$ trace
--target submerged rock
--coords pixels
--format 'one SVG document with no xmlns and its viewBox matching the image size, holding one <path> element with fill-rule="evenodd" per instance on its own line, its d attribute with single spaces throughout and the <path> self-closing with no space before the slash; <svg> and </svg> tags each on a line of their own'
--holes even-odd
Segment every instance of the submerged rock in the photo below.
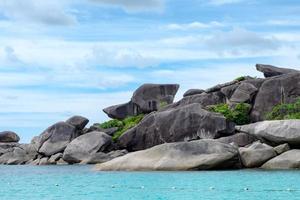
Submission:
<svg viewBox="0 0 300 200">
<path fill-rule="evenodd" d="M 292 145 L 300 145 L 300 120 L 278 120 L 274 121 L 264 121 L 246 125 L 240 126 L 236 126 L 236 130 L 253 135 L 260 139 L 268 141 L 277 144 L 288 143 Z"/>
<path fill-rule="evenodd" d="M 230 145 L 212 140 L 205 140 L 201 140 L 188 142 L 168 143 L 156 146 L 149 149 L 130 153 L 126 155 L 101 164 L 96 165 L 96 170 L 106 171 L 131 170 L 137 171 L 158 170 L 196 170 L 217 169 L 234 168 L 239 165 L 238 150 L 234 147 Z"/>
<path fill-rule="evenodd" d="M 248 168 L 259 167 L 264 163 L 277 155 L 274 149 L 270 146 L 266 144 L 263 144 L 259 142 L 256 142 L 254 143 L 248 147 L 243 147 L 239 148 L 239 152 L 240 154 L 241 160 L 244 166 Z"/>
<path fill-rule="evenodd" d="M 97 152 L 102 150 L 109 145 L 112 141 L 111 137 L 104 133 L 100 132 L 92 131 L 94 132 L 90 132 L 78 137 L 71 142 L 66 148 L 63 155 L 63 158 L 66 162 L 71 163 L 77 163 L 96 153 Z"/>
<path fill-rule="evenodd" d="M 19 137 L 15 132 L 9 131 L 2 131 L 4 132 L 0 132 L 0 143 L 15 142 L 19 142 L 20 138 Z"/>
<path fill-rule="evenodd" d="M 299 169 L 300 167 L 300 150 L 296 149 L 294 149 L 281 154 L 265 163 L 261 168 L 266 169 Z"/>
<path fill-rule="evenodd" d="M 226 119 L 223 115 L 217 113 L 213 113 L 203 109 L 200 104 L 191 104 L 186 106 L 185 106 L 160 112 L 152 113 L 147 116 L 135 127 L 126 132 L 119 138 L 118 142 L 121 148 L 125 148 L 131 151 L 146 149 L 159 144 L 170 142 L 174 142 L 187 141 L 202 138 L 211 139 L 223 136 L 231 135 L 234 131 L 234 124 Z"/>
</svg>

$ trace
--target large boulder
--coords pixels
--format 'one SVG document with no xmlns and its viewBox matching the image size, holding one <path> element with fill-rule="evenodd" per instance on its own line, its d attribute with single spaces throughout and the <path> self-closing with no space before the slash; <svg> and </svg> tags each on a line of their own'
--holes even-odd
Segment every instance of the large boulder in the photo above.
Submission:
<svg viewBox="0 0 300 200">
<path fill-rule="evenodd" d="M 19 137 L 15 132 L 9 131 L 2 131 L 4 132 L 0 132 L 0 142 L 19 142 L 20 138 Z"/>
<path fill-rule="evenodd" d="M 290 73 L 292 74 L 287 74 L 279 76 L 273 77 L 265 81 L 264 81 L 257 94 L 255 100 L 253 108 L 251 114 L 251 119 L 253 122 L 265 120 L 267 115 L 273 108 L 275 106 L 282 103 L 294 103 L 299 98 L 300 94 L 300 73 Z"/>
<path fill-rule="evenodd" d="M 300 120 L 278 120 L 274 121 L 266 121 L 240 126 L 236 126 L 236 130 L 253 135 L 263 140 L 265 140 L 271 142 L 275 144 L 288 143 L 292 145 L 300 145 Z"/>
<path fill-rule="evenodd" d="M 108 146 L 111 142 L 111 137 L 104 133 L 100 132 L 93 131 L 78 137 L 75 139 L 69 144 L 67 146 L 65 150 L 63 155 L 63 159 L 69 163 L 76 163 L 80 162 L 88 157 L 93 154 L 94 154 L 99 151 L 104 150 L 104 148 Z"/>
<path fill-rule="evenodd" d="M 102 152 L 98 152 L 87 157 L 83 160 L 82 159 L 81 164 L 94 164 L 103 163 L 118 157 L 126 155 L 128 152 L 125 150 L 115 150 L 117 151 L 113 151 L 106 153 Z"/>
<path fill-rule="evenodd" d="M 239 147 L 243 147 L 253 143 L 253 142 L 257 141 L 257 138 L 251 135 L 244 133 L 237 133 L 235 134 L 230 136 L 224 137 L 222 137 L 216 140 L 219 142 L 230 144 L 232 143 Z"/>
<path fill-rule="evenodd" d="M 6 164 L 11 165 L 24 164 L 28 161 L 34 158 L 34 155 L 30 154 L 23 149 L 19 147 L 14 147 L 14 148 L 7 152 L 1 156 L 0 157 L 0 164 Z"/>
<path fill-rule="evenodd" d="M 277 155 L 273 147 L 269 146 L 269 145 L 258 142 L 256 142 L 254 143 L 248 147 L 243 147 L 239 148 L 239 151 L 241 159 L 243 165 L 248 168 L 259 167 L 264 163 Z"/>
<path fill-rule="evenodd" d="M 263 72 L 265 77 L 271 77 L 280 75 L 284 74 L 300 72 L 300 71 L 298 71 L 293 69 L 283 68 L 276 67 L 271 65 L 257 64 L 256 67 L 257 70 L 261 72 Z"/>
<path fill-rule="evenodd" d="M 205 92 L 205 90 L 199 89 L 190 89 L 186 91 L 183 95 L 183 97 L 190 96 L 198 94 L 201 94 Z"/>
<path fill-rule="evenodd" d="M 249 83 L 241 83 L 235 90 L 230 98 L 230 102 L 235 103 L 251 103 L 253 97 L 256 93 L 258 90 L 255 86 Z"/>
<path fill-rule="evenodd" d="M 171 142 L 186 141 L 202 138 L 211 139 L 223 136 L 231 135 L 234 131 L 234 124 L 226 119 L 223 115 L 216 113 L 210 112 L 202 108 L 200 104 L 190 104 L 188 105 L 160 112 L 152 113 L 148 115 L 135 127 L 124 133 L 119 139 L 119 144 L 121 148 L 125 148 L 131 151 L 142 150 L 159 144 Z"/>
<path fill-rule="evenodd" d="M 50 156 L 63 151 L 66 147 L 72 140 L 73 139 L 77 137 L 77 132 L 75 127 L 65 122 L 59 122 L 55 124 L 46 129 L 38 138 L 35 138 L 35 143 L 37 147 L 38 145 L 38 152 L 46 156 Z"/>
<path fill-rule="evenodd" d="M 261 168 L 266 169 L 299 169 L 300 167 L 300 150 L 296 149 L 294 149 L 281 154 L 265 163 Z"/>
<path fill-rule="evenodd" d="M 233 168 L 239 166 L 238 151 L 234 146 L 212 140 L 200 140 L 188 142 L 168 143 L 156 146 L 149 149 L 131 153 L 104 163 L 96 165 L 96 170 L 109 171 L 126 170 L 137 171 L 160 170 L 199 170 L 216 169 Z"/>
<path fill-rule="evenodd" d="M 74 116 L 70 118 L 65 122 L 67 123 L 75 127 L 75 128 L 79 130 L 83 130 L 88 123 L 90 121 L 86 118 L 81 116 Z"/>
<path fill-rule="evenodd" d="M 109 117 L 119 119 L 123 119 L 128 116 L 132 116 L 137 115 L 143 113 L 149 113 L 157 110 L 161 107 L 172 103 L 177 92 L 180 86 L 176 84 L 144 84 L 137 89 L 134 93 L 131 99 L 128 103 L 113 106 L 103 109 L 103 110 Z"/>
</svg>

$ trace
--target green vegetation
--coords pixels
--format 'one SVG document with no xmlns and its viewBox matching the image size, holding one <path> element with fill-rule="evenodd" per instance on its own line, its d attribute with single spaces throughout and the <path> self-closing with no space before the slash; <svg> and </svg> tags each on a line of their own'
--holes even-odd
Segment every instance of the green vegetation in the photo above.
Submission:
<svg viewBox="0 0 300 200">
<path fill-rule="evenodd" d="M 266 115 L 266 118 L 269 120 L 275 120 L 292 119 L 300 119 L 300 98 L 298 98 L 298 99 L 295 103 L 285 104 L 280 104 L 274 107 L 271 112 Z"/>
<path fill-rule="evenodd" d="M 244 103 L 240 103 L 236 105 L 235 104 L 234 108 L 230 108 L 228 104 L 220 104 L 214 105 L 209 107 L 209 111 L 215 112 L 223 114 L 226 118 L 234 122 L 238 125 L 242 125 L 250 123 L 249 112 L 251 108 L 249 104 Z"/>
<path fill-rule="evenodd" d="M 118 128 L 117 132 L 112 137 L 115 142 L 124 132 L 125 132 L 131 128 L 132 128 L 135 126 L 143 119 L 144 115 L 142 114 L 135 116 L 131 116 L 126 118 L 122 120 L 118 120 L 116 119 L 110 120 L 101 124 L 100 123 L 100 127 L 104 129 L 116 127 Z"/>
<path fill-rule="evenodd" d="M 242 81 L 245 80 L 245 77 L 243 76 L 239 76 L 241 77 L 238 77 L 234 80 L 238 81 Z"/>
</svg>

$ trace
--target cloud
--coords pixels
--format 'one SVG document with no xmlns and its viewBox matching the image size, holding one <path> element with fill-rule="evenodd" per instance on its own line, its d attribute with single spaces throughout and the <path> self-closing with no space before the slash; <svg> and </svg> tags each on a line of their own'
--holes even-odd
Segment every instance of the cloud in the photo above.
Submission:
<svg viewBox="0 0 300 200">
<path fill-rule="evenodd" d="M 7 18 L 11 20 L 25 22 L 50 25 L 70 25 L 76 23 L 76 18 L 71 14 L 66 12 L 65 3 L 68 1 L 64 0 L 61 1 L 57 0 L 46 1 L 34 0 L 28 0 L 24 1 L 16 0 L 0 0 L 0 14 L 4 15 Z"/>
<path fill-rule="evenodd" d="M 195 21 L 195 22 L 184 24 L 179 24 L 175 23 L 167 25 L 166 28 L 170 30 L 182 30 L 187 31 L 185 30 L 202 29 L 213 28 L 220 27 L 224 27 L 224 24 L 216 21 L 213 21 L 208 23 L 204 23 Z"/>
<path fill-rule="evenodd" d="M 245 0 L 209 0 L 209 4 L 217 6 L 221 6 L 227 4 L 233 4 L 242 2 Z"/>
<path fill-rule="evenodd" d="M 266 24 L 280 26 L 300 26 L 300 20 L 270 20 L 266 22 Z"/>
<path fill-rule="evenodd" d="M 108 6 L 119 7 L 123 9 L 127 12 L 131 12 L 150 11 L 161 11 L 163 7 L 163 0 L 88 0 L 95 3 L 97 3 L 100 5 Z"/>
</svg>

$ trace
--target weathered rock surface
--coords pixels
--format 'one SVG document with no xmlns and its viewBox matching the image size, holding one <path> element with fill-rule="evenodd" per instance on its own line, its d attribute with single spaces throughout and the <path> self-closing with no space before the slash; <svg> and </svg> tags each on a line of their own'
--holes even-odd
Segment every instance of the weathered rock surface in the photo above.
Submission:
<svg viewBox="0 0 300 200">
<path fill-rule="evenodd" d="M 20 138 L 19 137 L 15 132 L 9 131 L 3 131 L 5 132 L 0 132 L 0 141 L 1 143 L 12 142 L 19 142 Z"/>
<path fill-rule="evenodd" d="M 146 150 L 134 152 L 101 164 L 96 165 L 96 170 L 108 171 L 127 170 L 145 171 L 150 170 L 197 170 L 216 169 L 233 168 L 239 165 L 238 150 L 234 147 L 230 145 L 212 140 L 205 140 L 201 140 L 188 142 L 168 143 L 156 146 Z"/>
<path fill-rule="evenodd" d="M 250 144 L 258 140 L 253 136 L 245 133 L 237 133 L 235 134 L 230 136 L 224 137 L 222 137 L 216 140 L 219 142 L 230 144 L 233 143 L 239 147 L 243 147 Z"/>
<path fill-rule="evenodd" d="M 290 146 L 286 143 L 284 144 L 279 145 L 275 147 L 274 148 L 275 152 L 279 155 L 285 152 L 290 150 Z"/>
<path fill-rule="evenodd" d="M 296 149 L 294 149 L 281 154 L 265 163 L 261 168 L 266 169 L 295 169 L 300 168 L 300 150 Z"/>
<path fill-rule="evenodd" d="M 128 116 L 134 116 L 142 113 L 139 107 L 135 104 L 130 101 L 130 102 L 122 104 L 111 106 L 104 109 L 103 110 L 110 118 L 117 119 L 123 119 L 127 117 Z"/>
<path fill-rule="evenodd" d="M 239 148 L 239 152 L 240 154 L 241 160 L 244 166 L 248 168 L 259 167 L 264 163 L 277 155 L 273 147 L 269 146 L 269 145 L 258 142 L 256 142 L 254 143 L 248 147 L 243 147 Z"/>
<path fill-rule="evenodd" d="M 25 150 L 19 147 L 14 147 L 14 148 L 7 152 L 1 156 L 0 157 L 0 164 L 16 165 L 20 164 L 24 164 L 28 161 L 33 158 L 32 155 L 28 154 L 27 153 Z"/>
<path fill-rule="evenodd" d="M 72 139 L 76 138 L 77 134 L 76 129 L 75 127 L 65 122 L 60 122 L 51 126 L 42 133 L 39 137 L 37 142 L 39 147 L 38 152 L 44 155 L 49 156 L 50 156 L 63 151 L 66 147 L 72 140 Z"/>
<path fill-rule="evenodd" d="M 62 153 L 58 153 L 53 155 L 49 158 L 49 161 L 48 159 L 49 164 L 56 164 L 57 161 L 61 158 L 62 158 L 63 154 Z"/>
<path fill-rule="evenodd" d="M 256 93 L 258 90 L 255 86 L 249 83 L 241 83 L 235 90 L 230 98 L 230 102 L 237 103 L 249 103 L 251 102 L 253 97 Z"/>
<path fill-rule="evenodd" d="M 273 143 L 277 144 L 288 143 L 294 145 L 300 145 L 300 120 L 279 120 L 275 121 L 264 121 L 246 125 L 242 126 L 236 126 L 236 130 L 253 135 L 263 140 L 266 140 Z"/>
<path fill-rule="evenodd" d="M 83 130 L 88 123 L 90 121 L 86 118 L 81 116 L 74 116 L 70 118 L 65 122 L 67 123 L 75 127 L 75 128 L 79 130 Z"/>
<path fill-rule="evenodd" d="M 108 153 L 98 152 L 92 155 L 87 157 L 82 161 L 81 160 L 81 164 L 94 164 L 103 163 L 118 157 L 126 155 L 129 152 L 125 150 L 115 150 L 117 151 L 112 151 Z"/>
<path fill-rule="evenodd" d="M 201 94 L 205 92 L 205 90 L 199 89 L 190 89 L 184 93 L 183 96 L 183 97 L 190 96 L 198 94 Z"/>
<path fill-rule="evenodd" d="M 222 114 L 213 113 L 203 109 L 200 104 L 189 104 L 189 105 L 160 112 L 152 113 L 147 116 L 135 127 L 126 132 L 120 137 L 118 142 L 121 148 L 125 148 L 130 151 L 142 150 L 159 144 L 171 142 L 187 141 L 202 138 L 217 138 L 221 136 L 225 136 L 230 135 L 234 132 L 233 123 L 228 121 Z"/>
<path fill-rule="evenodd" d="M 95 154 L 97 152 L 102 150 L 106 147 L 111 143 L 111 137 L 104 133 L 100 132 L 93 131 L 93 132 L 88 133 L 78 137 L 75 139 L 69 144 L 67 146 L 64 152 L 63 157 L 64 160 L 69 163 L 76 163 L 80 162 L 85 159 L 91 155 Z"/>
<path fill-rule="evenodd" d="M 281 103 L 294 103 L 300 95 L 300 73 L 292 73 L 274 77 L 267 80 L 263 83 L 258 92 L 256 96 L 254 105 L 251 114 L 251 119 L 253 122 L 265 120 L 267 113 L 271 112 L 273 107 Z"/>
<path fill-rule="evenodd" d="M 263 72 L 265 77 L 270 77 L 286 74 L 291 73 L 295 73 L 300 72 L 300 71 L 294 70 L 295 69 L 281 68 L 270 65 L 258 64 L 257 63 L 256 68 L 257 70 L 261 72 Z"/>
</svg>

